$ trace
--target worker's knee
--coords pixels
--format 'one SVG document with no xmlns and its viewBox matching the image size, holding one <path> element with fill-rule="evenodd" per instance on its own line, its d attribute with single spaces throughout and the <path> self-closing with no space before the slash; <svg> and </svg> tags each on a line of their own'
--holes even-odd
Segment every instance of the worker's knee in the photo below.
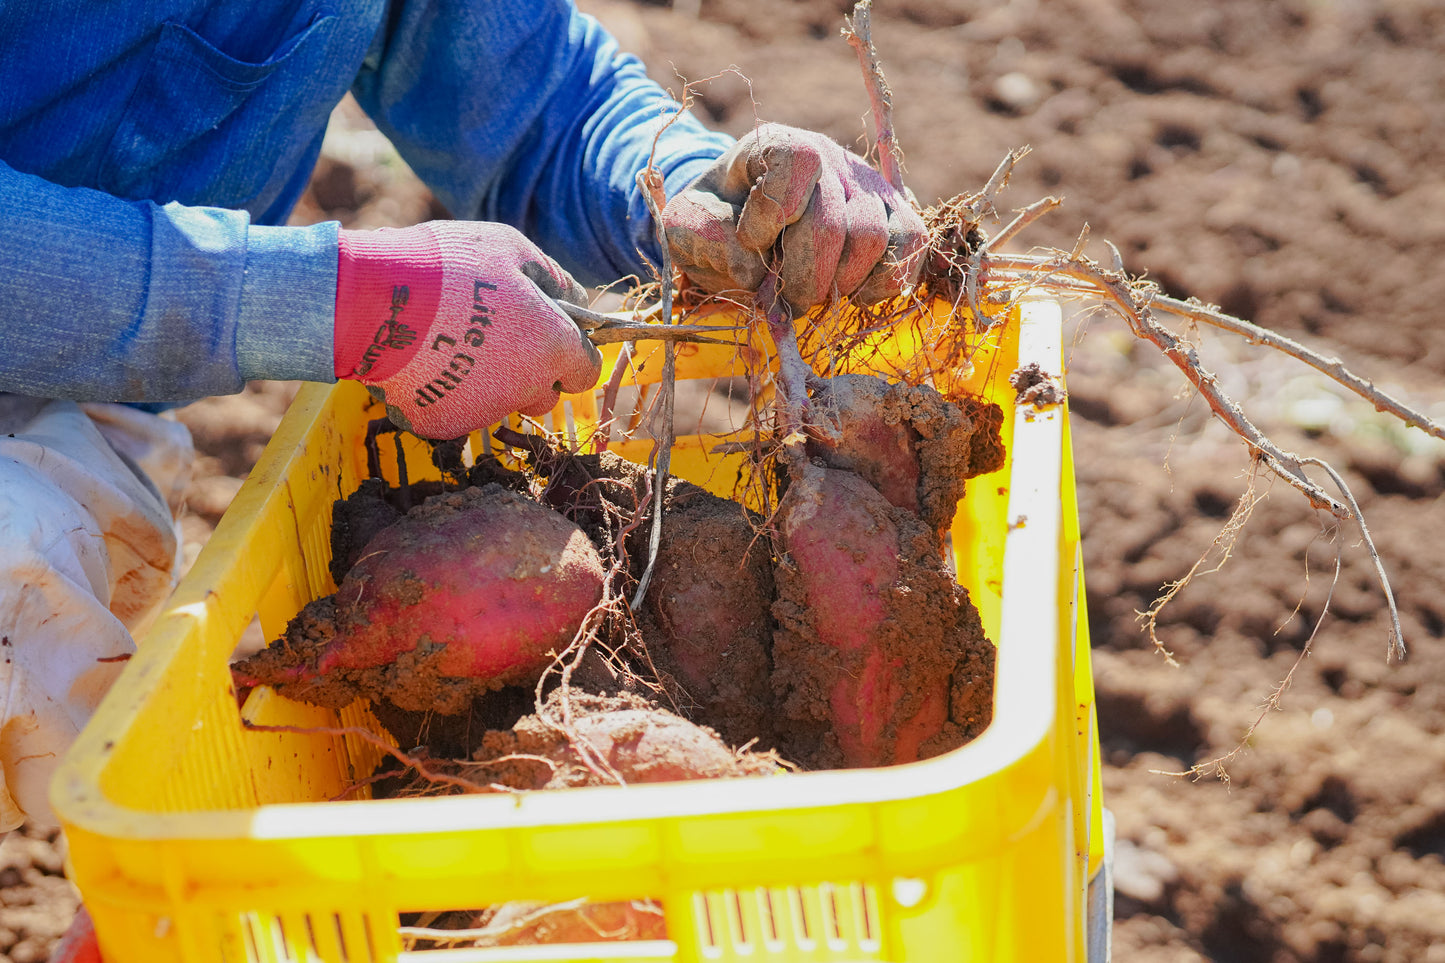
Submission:
<svg viewBox="0 0 1445 963">
<path fill-rule="evenodd" d="M 157 491 L 114 450 L 76 405 L 54 402 L 0 437 L 0 831 L 25 821 L 52 822 L 48 804 L 48 782 L 63 755 L 135 648 L 130 634 L 164 599 L 174 582 L 177 538 L 169 510 Z"/>
<path fill-rule="evenodd" d="M 89 582 L 71 577 L 85 568 L 83 561 L 65 549 L 44 556 L 24 550 L 4 553 L 5 562 L 0 567 L 0 830 L 13 828 L 28 818 L 49 824 L 48 785 L 59 760 L 89 718 L 134 649 L 129 632 L 93 593 Z"/>
</svg>

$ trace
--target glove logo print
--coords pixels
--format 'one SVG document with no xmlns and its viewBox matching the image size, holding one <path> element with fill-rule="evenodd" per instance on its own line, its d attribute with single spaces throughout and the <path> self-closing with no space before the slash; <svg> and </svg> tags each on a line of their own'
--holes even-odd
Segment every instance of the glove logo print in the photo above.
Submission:
<svg viewBox="0 0 1445 963">
<path fill-rule="evenodd" d="M 489 317 L 490 311 L 483 298 L 482 290 L 495 291 L 497 286 L 476 278 L 474 282 L 474 292 L 471 322 L 478 337 L 476 344 L 480 345 L 484 339 L 484 333 L 479 328 L 490 326 L 492 323 Z"/>
<path fill-rule="evenodd" d="M 459 386 L 475 364 L 475 358 L 464 352 L 456 352 L 440 375 L 418 388 L 415 394 L 416 403 L 419 408 L 424 408 L 444 398 L 446 393 Z M 483 290 L 495 291 L 497 286 L 478 279 L 474 283 L 474 296 L 472 308 L 471 326 L 461 338 L 468 347 L 481 347 L 485 341 L 485 328 L 491 326 L 490 309 L 484 302 Z M 438 335 L 431 344 L 432 351 L 443 351 L 455 348 L 458 342 L 448 335 Z"/>
<path fill-rule="evenodd" d="M 380 358 L 383 350 L 388 348 L 400 350 L 409 346 L 417 339 L 417 334 L 411 327 L 400 322 L 400 314 L 410 298 L 409 286 L 405 285 L 393 286 L 391 309 L 388 317 L 377 330 L 370 345 L 365 350 L 362 361 L 355 371 L 358 376 L 368 374 Z"/>
</svg>

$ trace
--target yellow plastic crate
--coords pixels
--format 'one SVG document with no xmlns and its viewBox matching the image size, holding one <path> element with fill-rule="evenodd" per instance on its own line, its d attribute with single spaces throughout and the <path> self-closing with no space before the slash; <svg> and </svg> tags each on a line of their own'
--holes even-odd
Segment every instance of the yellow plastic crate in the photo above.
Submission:
<svg viewBox="0 0 1445 963">
<path fill-rule="evenodd" d="M 328 573 L 330 506 L 367 474 L 362 439 L 378 409 L 355 384 L 304 389 L 173 601 L 61 766 L 51 794 L 68 836 L 71 873 L 94 919 L 103 953 L 110 962 L 285 961 L 451 963 L 510 960 L 845 961 L 1102 961 L 1099 886 L 1091 918 L 1089 882 L 1100 875 L 1106 848 L 1066 410 L 1016 408 L 1006 376 L 1024 361 L 1062 372 L 1059 305 L 1028 302 L 975 365 L 979 387 L 1004 407 L 1008 464 L 972 482 L 952 535 L 959 569 L 998 648 L 994 720 L 976 741 L 942 757 L 895 768 L 799 774 L 767 779 L 597 788 L 526 794 L 328 803 L 371 771 L 379 752 L 353 735 L 249 732 L 241 720 L 301 728 L 364 725 L 369 713 L 360 703 L 339 713 L 296 704 L 259 689 L 239 712 L 226 663 L 241 633 L 257 614 L 269 639 L 308 601 L 333 589 Z M 664 906 L 668 940 L 540 948 L 403 951 L 398 914 L 483 906 L 513 899 L 560 901 L 583 896 L 600 901 L 652 896 Z M 726 491 L 735 475 L 702 438 L 682 438 L 675 449 L 675 472 Z M 726 351 L 706 348 L 687 352 L 678 369 L 683 378 L 727 375 Z M 553 415 L 558 428 L 595 415 L 595 396 L 570 397 Z M 420 449 L 408 448 L 415 478 L 428 462 Z"/>
</svg>

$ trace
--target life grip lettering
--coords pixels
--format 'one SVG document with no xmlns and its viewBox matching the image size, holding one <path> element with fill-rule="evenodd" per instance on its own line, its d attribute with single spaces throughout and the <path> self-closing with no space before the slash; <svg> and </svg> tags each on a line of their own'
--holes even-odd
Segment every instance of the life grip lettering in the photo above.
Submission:
<svg viewBox="0 0 1445 963">
<path fill-rule="evenodd" d="M 423 408 L 443 399 L 447 393 L 460 386 L 475 364 L 475 358 L 463 353 L 456 353 L 447 366 L 439 375 L 416 390 L 415 398 L 418 407 Z"/>
</svg>

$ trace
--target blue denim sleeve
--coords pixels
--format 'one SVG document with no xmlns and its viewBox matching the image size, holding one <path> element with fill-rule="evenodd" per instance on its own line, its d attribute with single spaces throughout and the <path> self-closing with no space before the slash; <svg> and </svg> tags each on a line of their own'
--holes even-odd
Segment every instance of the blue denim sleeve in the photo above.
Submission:
<svg viewBox="0 0 1445 963">
<path fill-rule="evenodd" d="M 0 165 L 0 277 L 2 316 L 32 322 L 9 325 L 6 349 L 0 357 L 0 390 L 48 397 L 113 401 L 181 401 L 238 391 L 251 379 L 333 381 L 332 338 L 337 224 L 307 228 L 255 226 L 244 211 L 123 200 L 87 188 L 66 188 Z"/>
<path fill-rule="evenodd" d="M 649 78 L 638 59 L 623 53 L 602 26 L 563 0 L 472 3 L 441 0 L 397 0 L 352 90 L 361 105 L 456 218 L 501 221 L 519 228 L 585 284 L 603 284 L 645 269 L 642 254 L 656 262 L 658 253 L 649 216 L 634 177 L 654 152 L 670 198 L 732 144 L 727 136 L 707 130 Z"/>
<path fill-rule="evenodd" d="M 195 191 L 135 191 L 128 196 L 182 197 L 192 205 L 154 203 L 72 184 L 100 184 L 79 168 L 48 179 L 0 163 L 0 319 L 9 337 L 0 358 L 0 391 L 89 400 L 168 402 L 234 392 L 253 379 L 333 381 L 332 336 L 336 262 L 336 223 L 307 228 L 258 226 L 245 211 L 196 205 L 232 203 L 222 186 L 265 178 L 234 158 L 236 144 L 266 144 L 260 133 L 300 132 L 314 139 L 334 99 L 349 81 L 363 105 L 456 216 L 513 223 L 584 281 L 601 284 L 645 269 L 642 252 L 656 260 L 651 222 L 633 178 L 654 150 L 671 196 L 731 144 L 687 115 L 673 118 L 679 108 L 597 23 L 564 0 L 395 0 L 390 9 L 356 11 L 355 22 L 306 15 L 308 51 L 332 59 L 313 65 L 318 82 L 303 107 L 267 117 L 261 100 L 221 125 L 206 166 L 184 151 L 124 168 L 135 176 L 210 175 Z M 288 105 L 305 65 L 298 61 L 272 75 L 273 93 Z M 281 162 L 269 173 L 299 191 L 307 161 Z M 26 170 L 44 170 L 43 157 L 29 150 L 8 158 Z M 204 66 L 220 55 L 192 37 L 186 50 Z M 375 40 L 359 74 L 353 68 L 372 36 Z M 73 130 L 111 129 L 94 118 Z M 325 71 L 340 70 L 334 90 Z"/>
</svg>

